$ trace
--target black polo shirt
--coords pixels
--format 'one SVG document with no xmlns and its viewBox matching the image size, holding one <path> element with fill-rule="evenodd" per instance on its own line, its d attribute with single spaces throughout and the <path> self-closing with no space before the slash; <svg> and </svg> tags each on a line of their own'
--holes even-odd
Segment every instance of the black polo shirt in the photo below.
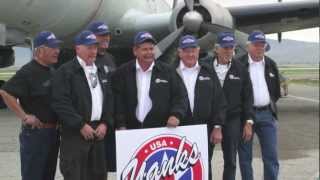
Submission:
<svg viewBox="0 0 320 180">
<path fill-rule="evenodd" d="M 26 113 L 35 115 L 41 122 L 48 123 L 54 123 L 57 119 L 54 113 L 50 108 L 51 84 L 51 78 L 53 74 L 53 70 L 48 67 L 44 66 L 40 64 L 36 61 L 32 60 L 21 68 L 21 69 L 17 71 L 15 75 L 3 85 L 2 89 L 3 89 L 14 97 L 18 98 L 20 103 L 22 107 Z"/>
</svg>

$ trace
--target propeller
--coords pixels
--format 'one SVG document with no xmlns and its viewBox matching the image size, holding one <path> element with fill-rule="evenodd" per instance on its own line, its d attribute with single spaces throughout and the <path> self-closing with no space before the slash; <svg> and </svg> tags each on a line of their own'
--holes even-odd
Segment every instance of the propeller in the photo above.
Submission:
<svg viewBox="0 0 320 180">
<path fill-rule="evenodd" d="M 182 34 L 184 30 L 193 31 L 195 32 L 199 30 L 200 24 L 201 24 L 203 20 L 201 14 L 195 11 L 194 10 L 194 0 L 184 0 L 185 4 L 187 7 L 189 11 L 184 17 L 183 20 L 183 26 L 171 33 L 166 37 L 159 42 L 156 47 L 155 57 L 158 58 L 178 39 Z M 174 6 L 176 6 L 176 3 L 174 3 Z"/>
<path fill-rule="evenodd" d="M 240 31 L 232 29 L 231 27 L 227 27 L 222 25 L 208 22 L 204 22 L 203 15 L 194 8 L 199 4 L 200 4 L 199 0 L 184 0 L 185 5 L 189 11 L 184 14 L 183 19 L 183 25 L 178 29 L 171 33 L 166 37 L 159 42 L 156 47 L 156 53 L 155 55 L 158 59 L 183 33 L 187 33 L 196 34 L 202 32 L 208 33 L 212 37 L 216 38 L 216 34 L 220 32 L 234 32 L 237 39 L 240 43 L 239 45 L 242 49 L 246 49 L 246 45 L 245 43 L 248 35 Z M 211 38 L 199 38 L 199 44 L 202 50 L 206 51 L 213 46 L 212 42 L 214 40 Z M 176 1 L 173 5 L 176 6 Z"/>
</svg>

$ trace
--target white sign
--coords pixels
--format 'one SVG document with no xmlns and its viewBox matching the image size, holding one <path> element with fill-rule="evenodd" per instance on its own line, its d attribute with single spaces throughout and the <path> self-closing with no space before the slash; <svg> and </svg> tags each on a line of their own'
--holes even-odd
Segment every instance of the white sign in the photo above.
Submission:
<svg viewBox="0 0 320 180">
<path fill-rule="evenodd" d="M 193 126 L 182 126 L 175 128 L 154 128 L 148 129 L 126 130 L 116 131 L 116 144 L 117 150 L 116 154 L 117 160 L 117 180 L 177 180 L 181 179 L 186 180 L 208 180 L 208 148 L 207 125 L 195 125 Z"/>
</svg>

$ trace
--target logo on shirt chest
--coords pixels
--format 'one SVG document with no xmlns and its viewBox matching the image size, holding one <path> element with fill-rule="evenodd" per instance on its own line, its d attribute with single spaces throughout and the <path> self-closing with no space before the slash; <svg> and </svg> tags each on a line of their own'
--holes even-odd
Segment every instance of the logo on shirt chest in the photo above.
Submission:
<svg viewBox="0 0 320 180">
<path fill-rule="evenodd" d="M 155 79 L 155 83 L 158 83 L 156 84 L 161 83 L 168 83 L 168 81 L 164 79 L 157 78 Z"/>
<path fill-rule="evenodd" d="M 198 80 L 199 79 L 201 81 L 211 80 L 211 78 L 209 77 L 203 76 L 199 76 Z"/>
<path fill-rule="evenodd" d="M 108 66 L 104 65 L 103 67 L 106 74 L 110 71 L 109 70 Z"/>
<path fill-rule="evenodd" d="M 47 80 L 41 84 L 43 85 L 41 86 L 45 87 L 49 87 L 51 83 L 51 81 L 50 80 Z"/>
<path fill-rule="evenodd" d="M 269 78 L 270 77 L 272 78 L 276 76 L 271 72 L 269 74 Z"/>
<path fill-rule="evenodd" d="M 101 82 L 103 83 L 107 83 L 109 81 L 106 79 L 102 79 Z"/>
<path fill-rule="evenodd" d="M 234 80 L 240 80 L 240 77 L 238 77 L 232 74 L 230 74 L 229 77 L 229 79 Z"/>
</svg>

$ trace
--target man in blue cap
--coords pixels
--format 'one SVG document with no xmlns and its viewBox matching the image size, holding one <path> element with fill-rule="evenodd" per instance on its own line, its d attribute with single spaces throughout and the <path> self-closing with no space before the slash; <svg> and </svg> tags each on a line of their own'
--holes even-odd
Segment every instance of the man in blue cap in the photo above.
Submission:
<svg viewBox="0 0 320 180">
<path fill-rule="evenodd" d="M 76 57 L 72 60 L 62 65 L 58 70 L 53 79 L 52 96 L 52 105 L 53 109 L 57 114 L 61 124 L 60 168 L 65 180 L 97 180 L 106 179 L 106 166 L 105 157 L 104 138 L 108 128 L 112 128 L 113 97 L 110 85 L 110 81 L 109 77 L 103 68 L 95 65 L 95 61 L 98 47 L 98 43 L 95 35 L 90 31 L 82 31 L 75 39 L 75 43 Z"/>
<path fill-rule="evenodd" d="M 212 58 L 209 62 L 215 73 L 222 88 L 228 104 L 226 114 L 226 119 L 222 129 L 223 138 L 222 143 L 224 162 L 223 180 L 235 180 L 236 170 L 236 162 L 237 150 L 240 139 L 240 137 L 246 141 L 250 140 L 252 136 L 253 113 L 252 110 L 252 89 L 248 73 L 244 66 L 240 62 L 233 59 L 234 51 L 236 43 L 234 34 L 230 32 L 220 32 L 217 37 L 217 41 L 215 45 L 215 52 L 216 56 Z M 240 129 L 243 129 L 243 134 L 240 133 Z"/>
<path fill-rule="evenodd" d="M 89 24 L 87 29 L 95 34 L 97 38 L 98 44 L 98 49 L 96 61 L 96 64 L 103 67 L 104 68 L 106 72 L 113 72 L 116 68 L 116 64 L 115 64 L 113 56 L 109 53 L 108 54 L 107 50 L 109 47 L 111 39 L 111 32 L 109 29 L 109 28 L 104 22 L 100 21 L 93 21 L 93 22 Z"/>
<path fill-rule="evenodd" d="M 264 180 L 277 180 L 279 168 L 279 163 L 277 153 L 278 153 L 277 146 L 277 114 L 276 103 L 280 96 L 280 88 L 279 75 L 276 63 L 270 58 L 264 55 L 266 48 L 268 45 L 264 33 L 260 31 L 253 31 L 248 38 L 247 46 L 248 54 L 241 57 L 239 59 L 245 66 L 249 72 L 253 90 L 253 106 L 255 118 L 254 119 L 254 131 L 258 136 L 261 147 L 262 156 L 264 167 Z M 252 159 L 252 139 L 247 142 L 241 141 L 239 147 L 239 159 L 241 174 L 243 180 L 253 180 Z"/>
<path fill-rule="evenodd" d="M 143 31 L 135 34 L 133 52 L 136 57 L 136 59 L 124 64 L 116 70 L 112 81 L 115 94 L 116 103 L 115 110 L 115 120 L 118 129 L 134 129 L 160 127 L 168 126 L 169 127 L 176 127 L 185 116 L 187 109 L 187 94 L 180 79 L 175 70 L 168 65 L 160 61 L 155 60 L 155 53 L 154 49 L 156 42 L 152 35 L 148 32 Z"/>
<path fill-rule="evenodd" d="M 96 59 L 95 63 L 97 66 L 101 66 L 108 74 L 112 75 L 112 74 L 116 69 L 116 65 L 114 62 L 114 58 L 111 54 L 107 52 L 108 47 L 109 48 L 111 37 L 111 33 L 108 26 L 103 22 L 101 21 L 93 21 L 93 22 L 89 24 L 87 29 L 93 32 L 96 36 L 98 43 L 98 50 Z M 109 128 L 108 132 L 105 138 L 106 157 L 107 167 L 107 171 L 111 171 L 115 172 L 116 170 L 116 160 L 115 139 L 115 130 Z"/>
<path fill-rule="evenodd" d="M 209 179 L 212 179 L 212 174 L 211 165 L 213 145 L 221 142 L 222 138 L 221 127 L 224 123 L 225 118 L 226 102 L 224 95 L 216 76 L 213 72 L 213 69 L 207 64 L 202 62 L 198 62 L 200 48 L 196 38 L 190 35 L 186 35 L 180 38 L 178 52 L 179 60 L 175 67 L 183 81 L 188 94 L 188 100 L 189 104 L 186 118 L 185 119 L 182 124 L 183 125 L 207 124 L 208 130 L 208 147 L 209 159 L 208 157 L 209 165 Z"/>
<path fill-rule="evenodd" d="M 55 178 L 56 167 L 59 144 L 59 136 L 57 128 L 57 118 L 50 106 L 51 77 L 53 76 L 54 70 L 51 65 L 55 64 L 58 60 L 60 42 L 52 32 L 46 31 L 41 31 L 34 39 L 34 53 L 33 60 L 22 67 L 2 88 L 0 92 L 6 104 L 11 110 L 15 112 L 19 119 L 21 119 L 21 132 L 19 137 L 20 143 L 21 172 L 22 180 L 54 180 Z"/>
</svg>

